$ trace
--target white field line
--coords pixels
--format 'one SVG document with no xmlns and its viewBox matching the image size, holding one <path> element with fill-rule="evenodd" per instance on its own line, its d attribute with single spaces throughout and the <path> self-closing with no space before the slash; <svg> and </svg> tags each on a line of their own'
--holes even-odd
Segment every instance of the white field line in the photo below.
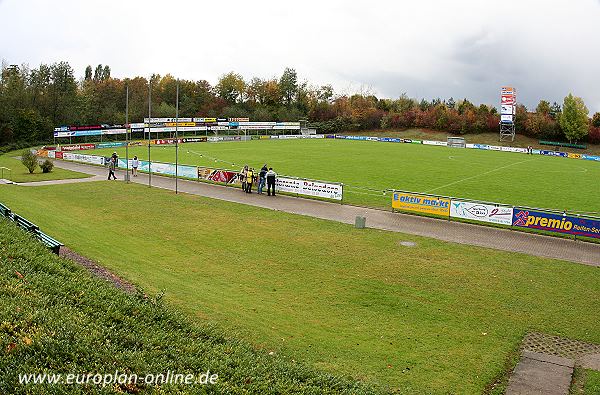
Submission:
<svg viewBox="0 0 600 395">
<path fill-rule="evenodd" d="M 501 170 L 520 164 L 534 160 L 539 158 L 534 158 L 518 162 L 514 162 L 507 165 L 496 168 L 482 173 L 459 180 L 440 186 L 427 191 L 424 193 L 430 193 L 437 190 L 453 185 L 466 181 L 476 178 Z"/>
</svg>

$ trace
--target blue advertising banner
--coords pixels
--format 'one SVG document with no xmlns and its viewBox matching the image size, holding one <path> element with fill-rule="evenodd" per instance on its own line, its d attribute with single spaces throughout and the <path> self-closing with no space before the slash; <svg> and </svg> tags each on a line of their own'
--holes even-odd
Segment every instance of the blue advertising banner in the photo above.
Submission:
<svg viewBox="0 0 600 395">
<path fill-rule="evenodd" d="M 588 237 L 595 238 L 600 238 L 600 219 L 592 219 L 544 212 L 521 208 L 514 208 L 513 215 L 513 225 L 518 227 L 542 230 L 552 232 L 562 233 Z"/>
<path fill-rule="evenodd" d="M 555 151 L 547 150 L 540 150 L 540 154 L 549 156 L 568 157 L 568 153 L 564 152 Z"/>
<path fill-rule="evenodd" d="M 107 142 L 105 143 L 99 143 L 95 146 L 98 148 L 104 148 L 121 147 L 126 145 L 126 143 L 124 142 Z"/>
<path fill-rule="evenodd" d="M 398 138 L 394 138 L 382 137 L 383 138 L 378 138 L 379 141 L 384 142 L 390 142 L 399 143 L 403 142 L 403 140 Z"/>
<path fill-rule="evenodd" d="M 581 158 L 585 160 L 589 160 L 600 161 L 600 156 L 596 156 L 583 154 L 581 157 Z"/>
</svg>

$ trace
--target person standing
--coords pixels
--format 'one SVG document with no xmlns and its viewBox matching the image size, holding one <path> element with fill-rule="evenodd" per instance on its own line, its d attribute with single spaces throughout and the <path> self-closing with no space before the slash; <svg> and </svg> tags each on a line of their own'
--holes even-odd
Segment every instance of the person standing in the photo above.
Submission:
<svg viewBox="0 0 600 395">
<path fill-rule="evenodd" d="M 135 177 L 137 177 L 137 170 L 139 165 L 139 161 L 137 157 L 138 156 L 134 156 L 133 160 L 132 161 L 132 175 Z"/>
<path fill-rule="evenodd" d="M 263 189 L 265 186 L 266 179 L 266 175 L 268 171 L 266 163 L 261 169 L 259 173 L 258 184 L 257 191 L 259 194 L 263 194 Z"/>
<path fill-rule="evenodd" d="M 267 187 L 268 195 L 271 196 L 275 196 L 275 187 L 277 174 L 273 170 L 273 168 L 269 168 L 268 172 L 266 174 Z M 271 188 L 272 190 L 272 195 L 271 192 Z"/>
<path fill-rule="evenodd" d="M 246 181 L 247 177 L 248 167 L 249 166 L 245 165 L 240 172 L 239 176 L 241 183 L 242 189 L 245 193 L 246 191 Z"/>
<path fill-rule="evenodd" d="M 115 173 L 116 165 L 116 161 L 114 157 L 111 157 L 109 163 L 109 171 L 108 180 L 111 180 L 111 175 L 115 181 L 116 179 Z"/>
<path fill-rule="evenodd" d="M 246 177 L 246 193 L 251 193 L 254 175 L 254 170 L 255 169 L 252 168 L 248 169 Z"/>
</svg>

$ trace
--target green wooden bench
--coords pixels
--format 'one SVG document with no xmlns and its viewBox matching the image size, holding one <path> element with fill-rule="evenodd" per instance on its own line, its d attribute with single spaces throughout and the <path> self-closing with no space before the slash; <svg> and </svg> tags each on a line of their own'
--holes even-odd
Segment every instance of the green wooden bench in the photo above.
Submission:
<svg viewBox="0 0 600 395">
<path fill-rule="evenodd" d="M 588 147 L 585 145 L 577 144 L 565 143 L 549 141 L 540 140 L 539 143 L 541 145 L 546 145 L 562 147 L 569 148 L 581 149 L 585 149 Z"/>
<path fill-rule="evenodd" d="M 2 215 L 5 217 L 10 218 L 11 216 L 11 210 L 6 206 L 1 203 L 0 204 L 0 215 Z"/>
<path fill-rule="evenodd" d="M 34 233 L 38 231 L 39 231 L 39 227 L 33 223 L 22 217 L 14 213 L 12 215 L 12 219 L 17 225 L 18 226 L 30 232 Z"/>
<path fill-rule="evenodd" d="M 54 253 L 58 255 L 59 255 L 60 249 L 63 245 L 63 244 L 50 236 L 38 230 L 36 233 L 37 238 L 43 243 Z"/>
<path fill-rule="evenodd" d="M 9 208 L 3 204 L 0 203 L 0 215 L 2 215 L 16 223 L 19 227 L 31 233 L 40 241 L 44 244 L 54 253 L 58 255 L 63 244 L 50 236 L 40 231 L 39 227 L 35 224 L 23 217 L 17 214 L 11 212 Z"/>
</svg>

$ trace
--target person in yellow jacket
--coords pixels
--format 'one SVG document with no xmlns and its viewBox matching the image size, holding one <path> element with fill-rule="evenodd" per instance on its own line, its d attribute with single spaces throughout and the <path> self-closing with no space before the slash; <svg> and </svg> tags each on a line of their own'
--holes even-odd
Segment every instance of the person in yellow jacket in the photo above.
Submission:
<svg viewBox="0 0 600 395">
<path fill-rule="evenodd" d="M 249 168 L 246 175 L 246 193 L 251 193 L 254 175 L 254 168 Z"/>
</svg>

